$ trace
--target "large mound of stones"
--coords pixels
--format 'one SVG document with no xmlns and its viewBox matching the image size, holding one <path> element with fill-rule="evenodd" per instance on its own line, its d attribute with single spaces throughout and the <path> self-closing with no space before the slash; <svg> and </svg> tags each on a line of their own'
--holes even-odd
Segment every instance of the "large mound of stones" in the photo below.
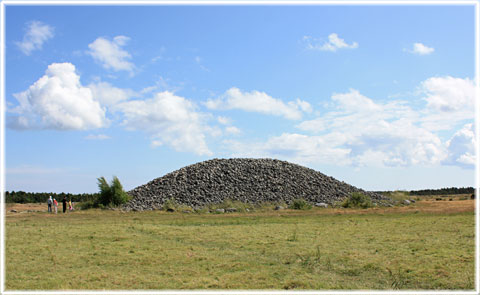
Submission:
<svg viewBox="0 0 480 295">
<path fill-rule="evenodd" d="M 353 192 L 361 192 L 370 196 L 374 202 L 381 204 L 386 203 L 389 199 L 379 194 L 365 191 L 311 169 L 284 161 L 272 159 L 257 159 L 238 158 L 234 159 L 214 159 L 190 165 L 153 180 L 128 192 L 134 198 L 123 207 L 127 210 L 140 210 L 160 209 L 166 200 L 173 199 L 176 203 L 196 208 L 211 204 L 221 203 L 226 200 L 231 200 L 254 204 L 265 202 L 279 203 L 284 202 L 289 204 L 295 199 L 303 199 L 312 203 L 320 203 L 333 204 L 347 197 Z"/>
</svg>

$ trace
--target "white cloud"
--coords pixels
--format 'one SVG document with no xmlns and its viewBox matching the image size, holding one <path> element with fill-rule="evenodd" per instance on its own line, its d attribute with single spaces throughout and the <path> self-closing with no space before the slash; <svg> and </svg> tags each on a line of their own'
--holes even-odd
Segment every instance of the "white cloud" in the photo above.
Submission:
<svg viewBox="0 0 480 295">
<path fill-rule="evenodd" d="M 81 130 L 98 128 L 108 126 L 108 121 L 105 116 L 105 109 L 102 108 L 99 102 L 94 100 L 90 89 L 81 85 L 80 78 L 76 73 L 74 65 L 70 63 L 54 63 L 49 66 L 44 75 L 25 91 L 13 95 L 18 100 L 19 105 L 9 110 L 9 112 L 17 115 L 11 115 L 8 119 L 8 126 L 12 128 L 21 129 L 36 129 L 40 128 L 66 130 Z"/>
<path fill-rule="evenodd" d="M 418 113 L 401 101 L 393 101 L 386 103 L 376 103 L 371 99 L 360 94 L 357 90 L 352 89 L 346 93 L 332 95 L 332 99 L 336 104 L 336 110 L 327 113 L 321 117 L 300 123 L 296 126 L 301 130 L 323 134 L 319 136 L 334 147 L 350 150 L 348 154 L 344 154 L 346 158 L 343 162 L 360 165 L 407 166 L 421 164 L 438 164 L 446 157 L 446 151 L 444 145 L 436 134 L 424 128 L 416 126 L 419 119 Z M 316 151 L 321 155 L 323 150 Z"/>
<path fill-rule="evenodd" d="M 165 144 L 171 147 L 177 151 L 193 152 L 199 155 L 212 155 L 212 152 L 208 149 L 205 138 L 207 133 L 212 131 L 206 124 L 206 115 L 196 111 L 195 105 L 187 99 L 177 96 L 170 92 L 167 91 L 156 94 L 152 99 L 128 101 L 120 103 L 116 106 L 124 113 L 124 120 L 122 124 L 129 130 L 139 130 L 146 131 L 151 137 L 153 146 L 160 146 Z"/>
<path fill-rule="evenodd" d="M 435 49 L 427 46 L 421 43 L 414 43 L 413 46 L 413 48 L 411 52 L 412 53 L 420 55 L 428 55 L 434 52 Z"/>
<path fill-rule="evenodd" d="M 433 77 L 428 79 L 421 83 L 419 90 L 424 95 L 423 99 L 427 102 L 427 108 L 421 112 L 422 118 L 421 117 L 422 126 L 427 129 L 432 131 L 439 130 L 450 130 L 462 122 L 474 118 L 475 88 L 473 81 L 467 78 L 464 79 L 446 76 L 444 77 Z"/>
<path fill-rule="evenodd" d="M 310 50 L 314 50 L 329 51 L 334 52 L 340 49 L 354 49 L 358 47 L 358 43 L 354 42 L 350 44 L 346 43 L 343 38 L 342 40 L 336 33 L 333 33 L 328 36 L 328 41 L 321 44 L 317 43 L 318 40 L 309 36 L 303 36 L 303 40 L 306 44 L 306 48 Z"/>
<path fill-rule="evenodd" d="M 349 93 L 332 94 L 332 100 L 338 103 L 343 110 L 351 112 L 376 112 L 381 110 L 381 106 L 377 105 L 371 99 L 364 96 L 360 94 L 358 90 L 350 89 Z"/>
<path fill-rule="evenodd" d="M 33 21 L 28 23 L 26 32 L 23 38 L 22 42 L 14 42 L 25 55 L 30 55 L 32 51 L 42 49 L 43 43 L 49 39 L 53 38 L 54 34 L 54 27 L 50 26 L 39 21 Z"/>
<path fill-rule="evenodd" d="M 231 123 L 231 120 L 229 118 L 221 116 L 218 116 L 217 119 L 218 122 L 223 125 L 227 125 Z"/>
<path fill-rule="evenodd" d="M 242 131 L 238 128 L 234 126 L 228 126 L 225 128 L 225 132 L 229 134 L 240 134 L 241 132 Z"/>
<path fill-rule="evenodd" d="M 469 79 L 456 78 L 449 76 L 444 77 L 436 77 L 430 78 L 421 83 L 421 89 L 427 96 L 424 98 L 427 102 L 427 106 L 436 110 L 447 113 L 470 110 L 473 117 L 475 89 L 473 81 Z"/>
<path fill-rule="evenodd" d="M 115 71 L 122 71 L 122 70 L 130 72 L 132 75 L 135 68 L 134 64 L 128 60 L 131 59 L 131 55 L 120 47 L 124 46 L 124 45 L 131 39 L 125 36 L 117 36 L 111 41 L 101 37 L 97 38 L 94 42 L 87 46 L 91 49 L 87 53 L 91 55 L 95 60 L 101 63 L 103 67 L 107 69 L 111 69 Z"/>
<path fill-rule="evenodd" d="M 369 165 L 373 163 L 390 166 L 431 165 L 446 163 L 466 167 L 473 163 L 473 137 L 472 125 L 468 124 L 454 135 L 448 142 L 443 142 L 436 132 L 440 130 L 452 131 L 460 123 L 474 119 L 474 86 L 472 80 L 456 78 L 447 76 L 430 78 L 421 83 L 418 94 L 423 95 L 423 99 L 426 103 L 424 107 L 419 109 L 413 109 L 406 101 L 392 100 L 386 103 L 377 103 L 353 89 L 346 93 L 332 95 L 335 109 L 330 111 L 315 119 L 302 122 L 296 126 L 301 130 L 314 133 L 324 138 L 328 136 L 330 141 L 334 139 L 336 147 L 348 148 L 350 152 L 347 158 L 357 165 Z"/>
<path fill-rule="evenodd" d="M 143 88 L 140 92 L 141 94 L 145 94 L 150 93 L 154 91 L 160 92 L 161 91 L 166 91 L 175 92 L 181 89 L 181 85 L 174 86 L 170 84 L 170 79 L 166 78 L 164 78 L 160 76 L 160 77 L 156 80 L 154 85 Z"/>
<path fill-rule="evenodd" d="M 455 133 L 449 141 L 447 141 L 448 156 L 443 163 L 450 165 L 455 165 L 467 168 L 473 168 L 475 164 L 475 144 L 476 146 L 475 134 L 473 124 L 470 123 L 463 126 L 463 128 Z"/>
<path fill-rule="evenodd" d="M 87 136 L 86 135 L 85 139 L 90 140 L 103 140 L 110 139 L 111 137 L 107 135 L 103 134 L 91 134 Z"/>
<path fill-rule="evenodd" d="M 92 92 L 93 98 L 98 101 L 103 105 L 110 106 L 114 106 L 120 102 L 125 101 L 132 97 L 137 96 L 137 95 L 133 90 L 127 89 L 123 89 L 112 86 L 109 82 L 103 82 L 99 81 L 101 82 L 93 83 L 88 85 Z"/>
<path fill-rule="evenodd" d="M 308 102 L 299 99 L 286 103 L 270 96 L 264 92 L 255 91 L 247 92 L 243 92 L 239 89 L 234 87 L 226 91 L 222 96 L 215 100 L 211 99 L 206 102 L 206 106 L 210 109 L 220 109 L 225 110 L 234 109 L 238 109 L 250 112 L 255 112 L 272 115 L 282 116 L 288 119 L 296 120 L 302 118 L 302 111 L 311 111 L 311 107 Z"/>
</svg>

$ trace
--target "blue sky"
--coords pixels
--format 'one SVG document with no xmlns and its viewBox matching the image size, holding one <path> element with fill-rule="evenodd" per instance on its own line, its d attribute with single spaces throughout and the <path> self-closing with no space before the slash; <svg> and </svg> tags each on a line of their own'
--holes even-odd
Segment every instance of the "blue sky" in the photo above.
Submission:
<svg viewBox="0 0 480 295">
<path fill-rule="evenodd" d="M 445 5 L 412 6 L 160 6 L 24 6 L 6 5 L 6 90 L 5 166 L 7 190 L 70 192 L 97 192 L 96 178 L 118 176 L 127 190 L 187 165 L 213 158 L 249 157 L 270 157 L 298 163 L 367 190 L 419 189 L 474 185 L 474 7 Z"/>
</svg>

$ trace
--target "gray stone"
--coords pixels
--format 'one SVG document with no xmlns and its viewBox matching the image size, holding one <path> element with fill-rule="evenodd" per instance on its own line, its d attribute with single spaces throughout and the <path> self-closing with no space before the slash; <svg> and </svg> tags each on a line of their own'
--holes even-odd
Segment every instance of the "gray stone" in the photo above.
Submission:
<svg viewBox="0 0 480 295">
<path fill-rule="evenodd" d="M 404 200 L 403 203 L 405 205 L 410 205 L 411 202 L 408 200 Z"/>
<path fill-rule="evenodd" d="M 216 209 L 215 212 L 218 213 L 225 213 L 225 209 Z"/>
<path fill-rule="evenodd" d="M 202 207 L 214 204 L 218 204 L 229 200 L 252 204 L 257 204 L 265 202 L 292 203 L 294 199 L 301 198 L 312 204 L 319 203 L 324 203 L 330 206 L 350 196 L 351 192 L 361 192 L 371 197 L 374 202 L 390 204 L 392 200 L 378 193 L 365 191 L 311 169 L 284 161 L 272 159 L 257 159 L 237 158 L 235 159 L 214 159 L 187 166 L 155 179 L 128 192 L 132 199 L 122 207 L 126 209 L 146 210 L 148 208 L 161 208 L 167 200 L 174 200 L 177 204 L 192 207 Z"/>
<path fill-rule="evenodd" d="M 228 208 L 224 210 L 227 212 L 237 212 L 238 211 L 237 208 Z"/>
<path fill-rule="evenodd" d="M 327 208 L 328 206 L 328 204 L 324 203 L 320 202 L 322 203 L 315 203 L 315 206 L 318 207 Z"/>
<path fill-rule="evenodd" d="M 277 206 L 273 209 L 276 210 L 283 210 L 286 209 L 282 206 Z"/>
</svg>

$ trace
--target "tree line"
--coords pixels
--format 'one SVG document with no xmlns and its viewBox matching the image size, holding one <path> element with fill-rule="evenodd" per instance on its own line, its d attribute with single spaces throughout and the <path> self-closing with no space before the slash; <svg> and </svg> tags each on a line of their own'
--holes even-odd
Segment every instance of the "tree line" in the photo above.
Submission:
<svg viewBox="0 0 480 295">
<path fill-rule="evenodd" d="M 416 190 L 409 191 L 410 196 L 411 195 L 444 195 L 463 194 L 473 194 L 474 192 L 474 188 L 472 187 L 463 187 L 459 188 L 453 187 L 449 187 L 451 188 L 432 189 Z"/>
<path fill-rule="evenodd" d="M 5 191 L 5 203 L 41 203 L 46 202 L 49 197 L 55 198 L 57 201 L 61 201 L 65 197 L 73 202 L 81 202 L 92 201 L 98 199 L 100 193 L 84 193 L 80 194 L 64 193 L 57 193 L 49 192 L 51 193 L 44 192 L 38 193 L 19 191 Z"/>
<path fill-rule="evenodd" d="M 131 198 L 123 189 L 119 179 L 115 175 L 110 183 L 110 185 L 104 177 L 97 178 L 97 184 L 99 188 L 99 193 L 85 193 L 79 194 L 46 192 L 36 193 L 20 191 L 5 191 L 5 203 L 40 203 L 47 202 L 50 196 L 60 202 L 64 197 L 73 202 L 82 202 L 85 209 L 92 208 L 101 208 L 109 206 L 115 207 L 125 203 Z"/>
</svg>

